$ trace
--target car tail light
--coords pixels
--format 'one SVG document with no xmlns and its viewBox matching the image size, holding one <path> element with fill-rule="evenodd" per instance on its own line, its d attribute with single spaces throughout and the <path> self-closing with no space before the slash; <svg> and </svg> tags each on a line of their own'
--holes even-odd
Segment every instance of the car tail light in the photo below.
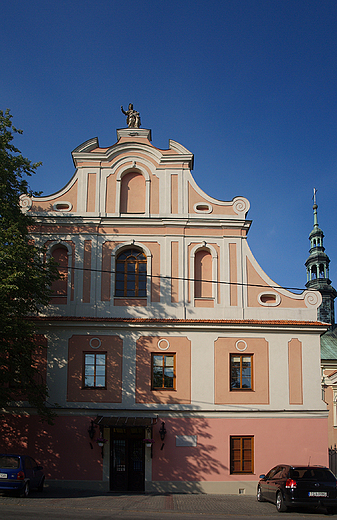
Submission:
<svg viewBox="0 0 337 520">
<path fill-rule="evenodd" d="M 295 489 L 297 486 L 297 482 L 295 480 L 291 479 L 287 479 L 286 483 L 285 484 L 285 488 Z"/>
<path fill-rule="evenodd" d="M 25 476 L 24 472 L 23 471 L 19 471 L 17 475 L 17 480 L 24 480 Z"/>
</svg>

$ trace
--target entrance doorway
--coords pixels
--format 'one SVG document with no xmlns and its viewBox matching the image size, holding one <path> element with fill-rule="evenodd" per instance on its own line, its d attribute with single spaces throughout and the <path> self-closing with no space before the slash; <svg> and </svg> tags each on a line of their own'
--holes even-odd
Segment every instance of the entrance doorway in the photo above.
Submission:
<svg viewBox="0 0 337 520">
<path fill-rule="evenodd" d="M 138 427 L 131 427 L 127 428 L 110 428 L 111 449 L 110 458 L 110 490 L 117 492 L 143 492 L 145 488 L 145 449 L 143 440 L 145 437 L 145 429 Z"/>
</svg>

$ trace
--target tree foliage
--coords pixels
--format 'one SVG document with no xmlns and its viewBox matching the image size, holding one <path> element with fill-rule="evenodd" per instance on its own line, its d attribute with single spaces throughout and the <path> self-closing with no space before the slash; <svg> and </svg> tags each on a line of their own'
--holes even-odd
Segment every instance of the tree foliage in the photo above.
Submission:
<svg viewBox="0 0 337 520">
<path fill-rule="evenodd" d="M 46 259 L 45 252 L 32 241 L 29 235 L 29 228 L 33 223 L 31 217 L 21 211 L 19 198 L 21 194 L 38 195 L 30 190 L 27 178 L 34 174 L 41 163 L 34 163 L 23 157 L 19 150 L 12 144 L 15 134 L 23 133 L 12 125 L 12 116 L 9 110 L 0 111 L 0 409 L 12 406 L 17 402 L 27 402 L 36 409 L 40 416 L 51 422 L 54 412 L 46 403 L 48 393 L 46 385 L 40 372 L 38 360 L 44 348 L 38 340 L 36 320 L 32 317 L 37 315 L 41 307 L 48 305 L 50 299 L 52 282 L 58 278 L 57 267 L 52 259 Z"/>
</svg>

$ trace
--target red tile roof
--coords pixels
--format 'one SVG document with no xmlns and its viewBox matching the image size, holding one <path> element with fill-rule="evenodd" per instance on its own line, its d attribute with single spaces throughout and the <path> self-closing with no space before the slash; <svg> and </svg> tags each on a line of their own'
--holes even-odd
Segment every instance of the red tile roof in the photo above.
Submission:
<svg viewBox="0 0 337 520">
<path fill-rule="evenodd" d="M 227 324 L 252 325 L 275 325 L 273 326 L 283 325 L 327 327 L 329 324 L 317 321 L 284 320 L 258 320 L 248 319 L 244 320 L 232 319 L 220 319 L 216 320 L 206 319 L 194 319 L 158 318 L 131 318 L 103 317 L 87 317 L 65 316 L 36 316 L 31 318 L 37 321 L 61 321 L 92 322 L 137 323 L 180 324 L 206 324 L 223 325 Z"/>
</svg>

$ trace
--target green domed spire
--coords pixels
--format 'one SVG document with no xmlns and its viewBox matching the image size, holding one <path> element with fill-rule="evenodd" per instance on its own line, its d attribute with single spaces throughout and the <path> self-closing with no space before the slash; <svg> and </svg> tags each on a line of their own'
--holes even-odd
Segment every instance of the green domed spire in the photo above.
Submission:
<svg viewBox="0 0 337 520">
<path fill-rule="evenodd" d="M 335 324 L 334 311 L 334 299 L 336 298 L 337 294 L 336 290 L 331 286 L 331 282 L 329 278 L 329 266 L 330 260 L 323 246 L 323 240 L 324 236 L 323 231 L 319 228 L 318 224 L 316 196 L 317 191 L 315 187 L 314 190 L 313 200 L 314 224 L 313 229 L 309 235 L 310 245 L 309 256 L 305 264 L 307 272 L 307 280 L 306 287 L 312 289 L 318 290 L 322 295 L 323 300 L 321 305 L 318 310 L 318 319 L 324 322 L 331 323 L 333 328 Z"/>
</svg>

